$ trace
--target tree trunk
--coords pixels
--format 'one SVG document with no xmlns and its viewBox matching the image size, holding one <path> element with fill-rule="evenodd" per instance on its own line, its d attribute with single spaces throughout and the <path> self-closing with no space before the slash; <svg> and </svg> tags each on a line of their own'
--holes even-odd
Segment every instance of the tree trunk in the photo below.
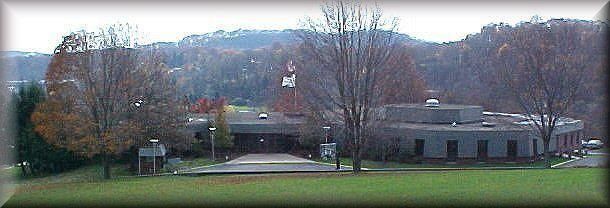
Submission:
<svg viewBox="0 0 610 208">
<path fill-rule="evenodd" d="M 28 175 L 26 171 L 26 168 L 24 164 L 23 166 L 23 161 L 20 166 L 22 171 L 20 172 L 22 172 L 22 176 L 25 177 Z"/>
<path fill-rule="evenodd" d="M 544 141 L 543 139 L 544 158 L 545 168 L 551 168 L 551 163 L 550 159 L 551 155 L 549 149 L 550 145 L 550 141 L 549 139 L 545 139 Z"/>
<path fill-rule="evenodd" d="M 102 155 L 103 174 L 103 176 L 104 179 L 109 179 L 111 178 L 110 161 L 110 155 L 105 152 L 103 152 Z"/>
<path fill-rule="evenodd" d="M 352 152 L 353 164 L 353 172 L 354 174 L 358 174 L 359 173 L 361 168 L 360 151 L 360 147 L 359 143 L 357 139 L 354 139 L 354 148 Z"/>
</svg>

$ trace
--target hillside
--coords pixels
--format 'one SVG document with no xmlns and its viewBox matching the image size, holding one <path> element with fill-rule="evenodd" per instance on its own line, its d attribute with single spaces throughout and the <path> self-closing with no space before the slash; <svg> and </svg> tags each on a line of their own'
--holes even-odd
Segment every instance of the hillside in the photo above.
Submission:
<svg viewBox="0 0 610 208">
<path fill-rule="evenodd" d="M 241 105 L 268 105 L 271 97 L 277 97 L 280 92 L 276 91 L 275 84 L 281 77 L 286 63 L 290 60 L 305 59 L 297 50 L 296 45 L 299 41 L 297 34 L 300 30 L 238 30 L 229 32 L 220 30 L 215 32 L 198 35 L 190 35 L 177 42 L 166 42 L 149 44 L 143 47 L 155 47 L 163 52 L 166 64 L 171 68 L 183 69 L 174 74 L 179 88 L 191 101 L 199 97 L 227 96 L 232 104 Z M 505 34 L 509 31 L 525 29 L 520 25 L 490 24 L 485 26 L 477 33 L 469 35 L 462 40 L 448 43 L 435 43 L 414 39 L 404 34 L 396 33 L 397 38 L 410 55 L 416 70 L 422 76 L 427 88 L 435 90 L 443 102 L 462 103 L 481 105 L 491 111 L 515 112 L 519 110 L 515 104 L 503 99 L 507 96 L 495 75 L 498 69 L 489 59 L 506 40 Z M 578 45 L 589 50 L 587 54 L 598 58 L 594 66 L 590 68 L 585 86 L 587 93 L 577 101 L 578 105 L 572 111 L 575 118 L 585 120 L 587 134 L 601 136 L 604 131 L 606 110 L 604 106 L 606 99 L 605 78 L 607 62 L 603 62 L 607 48 L 606 40 L 608 27 L 605 23 L 579 20 L 555 19 L 543 23 L 559 28 L 572 27 L 584 34 L 592 34 L 590 39 Z M 0 59 L 3 63 L 2 69 L 10 80 L 20 80 L 43 79 L 46 68 L 50 60 L 50 55 L 20 52 L 4 52 Z"/>
<path fill-rule="evenodd" d="M 0 53 L 0 70 L 5 74 L 1 74 L 8 80 L 37 80 L 44 79 L 44 75 L 47 69 L 47 67 L 51 59 L 51 55 L 47 54 L 28 52 L 7 51 Z"/>
</svg>

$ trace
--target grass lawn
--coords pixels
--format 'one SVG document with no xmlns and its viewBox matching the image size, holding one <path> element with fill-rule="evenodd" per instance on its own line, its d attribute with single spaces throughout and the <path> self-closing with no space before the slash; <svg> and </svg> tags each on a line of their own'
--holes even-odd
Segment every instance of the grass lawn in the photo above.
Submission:
<svg viewBox="0 0 610 208">
<path fill-rule="evenodd" d="M 40 184 L 63 183 L 88 182 L 92 182 L 103 181 L 103 169 L 101 165 L 91 165 L 79 168 L 61 173 L 44 176 L 23 178 L 18 177 L 21 173 L 21 169 L 17 167 L 11 169 L 15 169 L 10 174 L 14 174 L 15 178 L 19 184 L 35 185 Z M 115 178 L 134 175 L 128 171 L 127 165 L 120 164 L 116 164 L 111 167 L 111 176 Z"/>
<path fill-rule="evenodd" d="M 179 163 L 172 165 L 166 164 L 164 171 L 169 172 L 173 170 L 189 170 L 187 169 L 198 167 L 211 165 L 226 162 L 224 159 L 225 158 L 219 159 L 217 157 L 217 161 L 213 161 L 208 158 L 196 158 L 189 160 L 185 160 Z"/>
<path fill-rule="evenodd" d="M 533 163 L 493 163 L 471 164 L 422 164 L 402 163 L 390 161 L 386 162 L 385 165 L 382 161 L 362 160 L 362 168 L 427 168 L 450 167 L 456 167 L 454 168 L 463 167 L 544 167 L 544 161 L 537 161 Z M 554 157 L 550 159 L 552 165 L 567 161 L 570 159 L 559 157 Z M 353 162 L 351 158 L 341 158 L 341 164 L 344 165 L 352 166 Z M 336 163 L 333 161 L 324 161 L 319 159 L 315 161 L 330 163 Z"/>
<path fill-rule="evenodd" d="M 13 167 L 6 169 L 4 168 L 0 168 L 0 181 L 3 180 L 7 180 L 13 177 L 18 176 L 21 172 L 20 168 L 18 167 Z"/>
<path fill-rule="evenodd" d="M 160 206 L 166 207 L 203 205 L 250 206 L 278 205 L 282 206 L 335 205 L 379 206 L 388 205 L 454 206 L 473 205 L 499 206 L 506 205 L 557 205 L 566 206 L 573 205 L 586 206 L 607 205 L 605 180 L 607 169 L 593 168 L 575 168 L 570 169 L 502 170 L 487 171 L 481 170 L 436 172 L 364 173 L 357 176 L 345 173 L 245 175 L 205 176 L 199 177 L 177 176 L 122 178 L 96 182 L 62 183 L 30 185 L 20 185 L 6 205 L 27 207 L 32 206 Z"/>
</svg>

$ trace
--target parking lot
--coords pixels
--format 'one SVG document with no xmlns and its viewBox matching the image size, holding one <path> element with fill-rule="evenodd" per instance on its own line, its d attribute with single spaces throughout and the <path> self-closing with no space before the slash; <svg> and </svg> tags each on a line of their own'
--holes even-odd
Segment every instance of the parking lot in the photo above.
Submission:
<svg viewBox="0 0 610 208">
<path fill-rule="evenodd" d="M 559 166 L 560 167 L 564 168 L 573 167 L 608 167 L 607 163 L 608 158 L 608 154 L 607 152 L 603 150 L 598 149 L 596 150 L 590 150 L 586 156 L 584 158 L 569 162 Z"/>
</svg>

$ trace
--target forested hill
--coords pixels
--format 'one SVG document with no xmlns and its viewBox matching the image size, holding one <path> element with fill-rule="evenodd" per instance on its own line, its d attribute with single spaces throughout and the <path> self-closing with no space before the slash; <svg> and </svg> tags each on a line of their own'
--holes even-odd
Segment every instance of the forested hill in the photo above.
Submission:
<svg viewBox="0 0 610 208">
<path fill-rule="evenodd" d="M 300 40 L 294 30 L 238 30 L 233 32 L 220 31 L 199 35 L 191 35 L 177 42 L 156 43 L 145 46 L 159 48 L 165 55 L 165 62 L 171 68 L 175 68 L 175 75 L 181 92 L 193 99 L 198 97 L 225 96 L 234 104 L 268 105 L 271 96 L 278 96 L 277 83 L 285 71 L 285 64 L 290 60 L 304 59 L 295 47 Z M 491 24 L 482 28 L 480 32 L 470 35 L 459 41 L 447 43 L 435 43 L 418 40 L 403 34 L 397 34 L 398 39 L 404 44 L 403 48 L 410 56 L 418 78 L 422 79 L 426 89 L 435 89 L 442 102 L 448 102 L 483 105 L 487 110 L 515 112 L 519 111 L 513 103 L 507 102 L 505 91 L 499 81 L 494 55 L 501 46 L 507 42 L 507 33 L 511 31 L 527 31 L 527 22 L 513 26 L 504 24 Z M 607 45 L 606 40 L 608 27 L 605 23 L 578 20 L 555 19 L 537 24 L 546 24 L 555 33 L 567 28 L 577 30 L 579 35 L 572 40 L 558 40 L 563 41 L 579 40 L 578 46 L 587 49 L 587 55 L 597 57 L 588 70 L 585 86 L 586 92 L 579 100 L 572 111 L 574 117 L 585 120 L 587 131 L 594 135 L 598 135 L 603 131 L 606 95 L 605 90 L 607 61 L 606 57 Z M 43 79 L 51 55 L 13 52 L 4 52 L 1 57 L 2 69 L 11 80 Z M 403 75 L 414 75 L 411 71 Z"/>
<path fill-rule="evenodd" d="M 43 79 L 49 63 L 51 59 L 51 55 L 47 54 L 28 52 L 6 51 L 0 53 L 0 71 L 2 72 L 2 76 L 6 76 L 6 80 L 39 80 Z"/>
<path fill-rule="evenodd" d="M 221 30 L 200 35 L 190 35 L 177 42 L 158 42 L 143 46 L 146 47 L 155 47 L 159 48 L 172 56 L 179 56 L 186 50 L 202 47 L 208 49 L 246 51 L 272 47 L 274 44 L 279 45 L 293 45 L 299 42 L 298 34 L 299 30 L 285 29 L 287 30 L 238 30 L 229 32 Z M 51 55 L 39 53 L 10 51 L 0 52 L 0 60 L 3 64 L 1 69 L 6 72 L 7 80 L 36 80 L 43 79 L 47 64 L 49 63 Z M 432 43 L 416 40 L 404 34 L 396 33 L 397 39 L 411 45 L 434 45 Z M 172 66 L 179 67 L 190 61 L 189 60 L 179 59 L 168 59 L 168 64 Z"/>
</svg>

